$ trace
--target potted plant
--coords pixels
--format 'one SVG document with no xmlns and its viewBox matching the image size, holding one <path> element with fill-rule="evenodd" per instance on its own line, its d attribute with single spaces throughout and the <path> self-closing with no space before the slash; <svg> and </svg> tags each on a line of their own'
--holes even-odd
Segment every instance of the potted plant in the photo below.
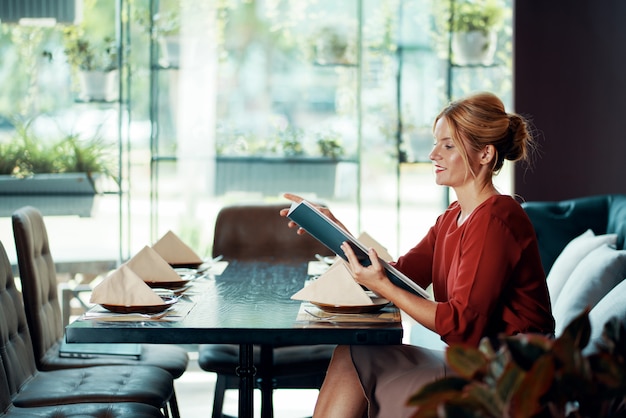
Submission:
<svg viewBox="0 0 626 418">
<path fill-rule="evenodd" d="M 314 33 L 311 42 L 312 52 L 316 63 L 323 65 L 339 65 L 354 64 L 356 59 L 355 54 L 355 46 L 351 40 L 348 30 L 345 26 L 337 24 L 338 25 L 327 25 L 322 27 Z"/>
<path fill-rule="evenodd" d="M 64 52 L 71 67 L 78 80 L 82 100 L 97 101 L 110 101 L 118 99 L 117 86 L 119 78 L 118 48 L 113 38 L 105 37 L 100 41 L 95 41 L 85 36 L 80 28 L 75 26 L 71 26 L 64 29 Z"/>
<path fill-rule="evenodd" d="M 497 30 L 503 21 L 504 9 L 496 0 L 459 0 L 452 2 L 450 25 L 453 61 L 456 65 L 492 65 L 497 43 Z"/>
<path fill-rule="evenodd" d="M 487 338 L 483 340 L 478 349 L 461 345 L 451 345 L 446 353 L 448 363 L 458 375 L 443 378 L 425 386 L 409 400 L 409 404 L 418 407 L 414 417 L 419 418 L 454 416 L 490 418 L 513 417 L 570 417 L 574 418 L 593 417 L 622 417 L 626 415 L 626 329 L 616 318 L 605 323 L 602 342 L 592 354 L 584 355 L 583 350 L 589 342 L 591 329 L 587 310 L 573 320 L 557 339 L 535 334 L 525 334 L 500 338 L 498 350 Z"/>
<path fill-rule="evenodd" d="M 29 204 L 39 207 L 45 214 L 76 214 L 89 217 L 97 189 L 97 183 L 101 178 L 112 175 L 110 154 L 111 146 L 98 136 L 88 139 L 83 139 L 77 134 L 69 134 L 57 141 L 47 141 L 36 136 L 31 129 L 32 121 L 15 123 L 15 133 L 9 140 L 0 142 L 0 193 L 1 199 L 0 212 L 7 216 L 19 207 Z"/>
<path fill-rule="evenodd" d="M 332 132 L 327 134 L 318 134 L 317 144 L 319 148 L 320 152 L 323 157 L 327 157 L 336 160 L 340 159 L 345 153 L 345 150 L 341 142 L 340 136 Z"/>
</svg>

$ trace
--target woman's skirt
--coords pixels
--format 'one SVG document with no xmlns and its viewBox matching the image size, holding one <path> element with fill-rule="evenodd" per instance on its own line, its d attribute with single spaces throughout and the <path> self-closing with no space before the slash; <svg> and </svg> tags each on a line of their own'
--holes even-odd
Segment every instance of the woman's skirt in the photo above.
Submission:
<svg viewBox="0 0 626 418">
<path fill-rule="evenodd" d="M 368 416 L 372 418 L 409 417 L 415 412 L 415 407 L 407 407 L 407 400 L 425 384 L 445 376 L 449 372 L 446 365 L 444 351 L 432 350 L 416 346 L 406 345 L 384 346 L 358 346 L 351 346 L 352 360 L 359 376 L 364 393 L 368 400 Z"/>
</svg>

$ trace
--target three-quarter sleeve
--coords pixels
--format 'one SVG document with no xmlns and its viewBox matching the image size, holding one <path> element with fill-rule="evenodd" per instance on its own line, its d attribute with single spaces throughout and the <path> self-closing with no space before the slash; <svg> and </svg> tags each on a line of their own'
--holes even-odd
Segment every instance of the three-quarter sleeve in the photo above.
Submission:
<svg viewBox="0 0 626 418">
<path fill-rule="evenodd" d="M 426 287 L 432 283 L 436 303 L 435 330 L 448 344 L 460 342 L 477 345 L 483 336 L 495 336 L 501 333 L 511 335 L 523 332 L 535 332 L 550 333 L 554 331 L 554 325 L 545 278 L 532 225 L 526 214 L 517 202 L 509 196 L 496 196 L 480 205 L 462 225 L 456 225 L 460 208 L 453 203 L 437 220 L 424 239 L 397 261 L 396 267 L 422 287 Z"/>
</svg>

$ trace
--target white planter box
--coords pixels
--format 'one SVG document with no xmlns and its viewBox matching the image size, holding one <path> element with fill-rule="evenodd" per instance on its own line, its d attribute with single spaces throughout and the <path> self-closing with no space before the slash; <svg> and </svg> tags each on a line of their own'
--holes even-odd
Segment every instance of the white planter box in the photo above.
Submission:
<svg viewBox="0 0 626 418">
<path fill-rule="evenodd" d="M 43 215 L 54 216 L 70 215 L 91 216 L 96 191 L 92 179 L 85 173 L 62 173 L 60 174 L 39 174 L 26 178 L 18 178 L 7 175 L 0 175 L 0 216 L 11 216 L 16 209 L 27 205 L 35 207 L 41 211 Z"/>
<path fill-rule="evenodd" d="M 313 193 L 321 197 L 333 197 L 335 193 L 336 173 L 339 161 L 328 158 L 287 158 L 218 156 L 216 160 L 215 183 L 215 195 L 222 195 L 229 192 L 256 192 L 266 195 L 277 195 L 285 192 L 304 193 Z"/>
</svg>

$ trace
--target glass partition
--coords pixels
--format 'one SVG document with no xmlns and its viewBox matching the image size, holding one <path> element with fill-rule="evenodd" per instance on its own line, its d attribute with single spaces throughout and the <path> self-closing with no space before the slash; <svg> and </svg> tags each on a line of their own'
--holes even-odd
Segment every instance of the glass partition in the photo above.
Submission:
<svg viewBox="0 0 626 418">
<path fill-rule="evenodd" d="M 282 192 L 293 192 L 328 204 L 355 235 L 364 230 L 385 245 L 395 257 L 409 249 L 426 231 L 449 200 L 455 198 L 434 184 L 428 157 L 432 141 L 432 119 L 448 100 L 479 90 L 492 90 L 511 105 L 511 44 L 510 3 L 502 1 L 502 17 L 493 61 L 461 63 L 452 52 L 451 11 L 460 0 L 440 3 L 434 0 L 298 0 L 244 0 L 219 1 L 185 0 L 84 0 L 74 22 L 41 27 L 2 21 L 0 77 L 5 87 L 0 93 L 2 146 L 16 132 L 15 115 L 30 123 L 31 133 L 50 138 L 72 133 L 85 138 L 97 135 L 112 145 L 105 153 L 112 162 L 112 172 L 95 195 L 95 206 L 81 217 L 75 214 L 53 215 L 54 240 L 60 247 L 69 235 L 76 242 L 92 244 L 95 249 L 127 258 L 172 229 L 203 256 L 210 254 L 213 222 L 220 206 L 249 202 L 283 202 Z M 81 35 L 99 48 L 97 58 L 113 87 L 85 94 L 79 76 L 80 64 L 73 60 L 68 43 Z M 508 167 L 501 178 L 501 190 L 509 192 Z M 65 208 L 78 206 L 67 201 Z"/>
</svg>

